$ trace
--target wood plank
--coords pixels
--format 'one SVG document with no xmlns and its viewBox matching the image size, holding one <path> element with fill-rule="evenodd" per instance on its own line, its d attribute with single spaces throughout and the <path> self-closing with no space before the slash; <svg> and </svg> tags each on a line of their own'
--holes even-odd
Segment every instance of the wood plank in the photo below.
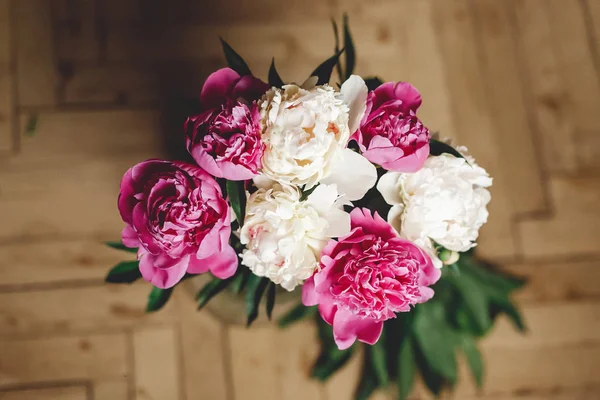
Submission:
<svg viewBox="0 0 600 400">
<path fill-rule="evenodd" d="M 532 93 L 530 103 L 533 108 L 535 120 L 537 127 L 537 140 L 542 153 L 545 169 L 549 171 L 574 171 L 577 166 L 577 160 L 575 138 L 575 128 L 565 101 L 566 95 L 568 89 L 562 75 L 557 53 L 555 51 L 554 37 L 548 15 L 547 8 L 549 3 L 545 0 L 530 0 L 526 1 L 510 0 L 509 5 L 514 14 L 517 28 L 519 56 L 523 61 L 528 86 Z"/>
<path fill-rule="evenodd" d="M 78 400 L 88 400 L 87 393 L 85 386 L 68 386 L 64 387 L 56 387 L 36 388 L 19 390 L 1 391 L 0 389 L 0 399 L 3 400 Z M 117 398 L 114 400 L 121 400 Z"/>
<path fill-rule="evenodd" d="M 515 298 L 519 303 L 571 301 L 594 299 L 600 298 L 600 288 L 597 284 L 600 279 L 600 260 L 592 261 L 546 262 L 507 265 L 503 268 L 513 273 L 527 278 L 527 285 L 521 290 L 517 291 Z"/>
<path fill-rule="evenodd" d="M 174 293 L 175 300 L 180 314 L 180 332 L 182 367 L 184 378 L 183 390 L 186 399 L 227 399 L 232 397 L 228 394 L 231 390 L 229 386 L 226 365 L 230 360 L 226 360 L 227 354 L 224 349 L 229 346 L 228 337 L 226 327 L 208 313 L 207 310 L 197 311 L 197 307 L 191 292 L 184 290 L 179 290 Z"/>
<path fill-rule="evenodd" d="M 594 45 L 595 49 L 595 53 L 597 57 L 600 55 L 600 3 L 594 0 L 585 0 L 586 10 L 585 8 L 584 13 L 587 12 L 587 22 L 588 32 L 592 35 L 591 39 Z"/>
<path fill-rule="evenodd" d="M 596 400 L 600 399 L 600 388 L 596 387 L 592 387 L 590 388 L 584 388 L 562 389 L 560 388 L 543 391 L 536 391 L 532 392 L 524 391 L 519 391 L 513 394 L 506 394 L 483 396 L 478 395 L 473 397 L 469 396 L 461 399 L 462 400 L 474 400 L 478 399 L 501 400 L 513 400 L 517 398 L 521 400 Z"/>
<path fill-rule="evenodd" d="M 0 385 L 17 384 L 22 384 L 34 382 L 46 382 L 60 380 L 108 380 L 122 377 L 127 374 L 126 343 L 124 334 L 97 334 L 93 335 L 62 337 L 49 337 L 37 339 L 0 340 Z"/>
<path fill-rule="evenodd" d="M 467 146 L 472 154 L 494 179 L 494 185 L 491 191 L 493 200 L 488 207 L 490 215 L 488 224 L 482 228 L 478 248 L 485 257 L 513 256 L 516 252 L 511 230 L 511 219 L 514 212 L 510 205 L 508 177 L 501 168 L 505 162 L 498 150 L 497 140 L 493 130 L 492 111 L 489 106 L 480 65 L 476 52 L 475 35 L 467 4 L 461 1 L 435 2 L 433 23 L 436 29 L 451 95 L 455 125 L 461 145 Z"/>
<path fill-rule="evenodd" d="M 105 244 L 99 241 L 74 239 L 74 240 L 15 243 L 0 245 L 0 276 L 1 274 L 0 292 L 5 285 L 36 284 L 95 279 L 99 281 L 105 277 L 109 268 L 122 260 L 136 258 L 132 254 L 108 248 Z M 120 236 L 116 230 L 114 239 L 119 239 Z"/>
<path fill-rule="evenodd" d="M 180 395 L 179 382 L 179 364 L 177 358 L 178 353 L 175 333 L 172 328 L 146 328 L 134 330 L 133 338 L 135 373 L 135 399 L 139 400 L 162 399 L 178 399 Z"/>
<path fill-rule="evenodd" d="M 61 62 L 67 61 L 71 62 L 76 61 L 83 61 L 96 62 L 100 61 L 100 54 L 101 38 L 99 34 L 102 30 L 98 23 L 101 23 L 100 16 L 98 12 L 101 6 L 97 0 L 81 0 L 76 2 L 64 2 L 61 8 L 55 7 L 55 13 L 54 17 L 56 29 L 55 34 L 56 52 L 55 57 Z"/>
<path fill-rule="evenodd" d="M 0 336 L 38 335 L 44 333 L 62 333 L 104 331 L 112 329 L 172 322 L 175 318 L 175 305 L 170 302 L 159 313 L 145 314 L 146 298 L 152 286 L 144 282 L 138 282 L 132 285 L 105 285 L 48 290 L 0 293 Z"/>
<path fill-rule="evenodd" d="M 229 332 L 232 358 L 232 375 L 235 398 L 239 400 L 246 399 L 282 398 L 289 399 L 323 399 L 319 384 L 308 376 L 311 364 L 317 354 L 318 344 L 314 339 L 314 329 L 310 323 L 299 323 L 283 331 L 272 325 L 254 326 L 248 330 L 242 327 L 231 326 Z"/>
<path fill-rule="evenodd" d="M 590 47 L 590 40 L 582 7 L 583 1 L 565 2 L 561 0 L 551 0 L 546 2 L 549 13 L 555 49 L 558 58 L 560 71 L 565 83 L 565 95 L 564 99 L 567 111 L 576 129 L 575 138 L 575 143 L 579 160 L 584 167 L 600 167 L 600 116 L 598 112 L 600 108 L 600 81 L 596 67 L 594 56 Z"/>
<path fill-rule="evenodd" d="M 543 211 L 547 209 L 542 181 L 542 177 L 537 158 L 537 144 L 531 130 L 527 113 L 528 107 L 526 100 L 514 43 L 514 32 L 506 2 L 500 2 L 493 0 L 480 0 L 471 2 L 477 29 L 478 47 L 484 65 L 482 78 L 490 103 L 491 115 L 497 152 L 502 155 L 501 169 L 505 176 L 512 177 L 505 182 L 511 202 L 511 209 L 518 213 L 527 213 Z"/>
<path fill-rule="evenodd" d="M 597 206 L 600 199 L 600 181 L 594 176 L 582 177 L 557 177 L 550 180 L 550 192 L 554 201 L 556 210 L 554 215 L 548 219 L 534 219 L 521 221 L 518 225 L 524 254 L 530 257 L 545 257 L 573 255 L 579 253 L 590 253 L 594 254 L 598 252 L 597 239 L 597 227 L 600 222 L 600 213 Z"/>
<path fill-rule="evenodd" d="M 128 395 L 128 382 L 126 377 L 118 380 L 98 381 L 94 381 L 92 391 L 93 395 L 92 400 L 129 400 Z"/>
<path fill-rule="evenodd" d="M 9 0 L 0 0 L 0 151 L 7 151 L 12 149 L 13 145 L 13 134 L 14 114 L 13 91 L 14 70 L 12 61 L 11 36 L 11 26 Z"/>
<path fill-rule="evenodd" d="M 55 96 L 58 85 L 58 79 L 54 61 L 52 25 L 52 2 L 44 0 L 20 0 L 11 2 L 14 14 L 17 55 L 16 65 L 17 71 L 17 82 L 19 101 L 19 106 L 47 106 L 56 104 Z"/>
</svg>

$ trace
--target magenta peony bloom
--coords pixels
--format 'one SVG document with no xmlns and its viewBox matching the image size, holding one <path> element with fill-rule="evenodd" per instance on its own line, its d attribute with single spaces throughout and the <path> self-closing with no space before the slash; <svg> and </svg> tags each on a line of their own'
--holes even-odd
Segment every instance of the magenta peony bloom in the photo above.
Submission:
<svg viewBox="0 0 600 400">
<path fill-rule="evenodd" d="M 381 165 L 384 169 L 399 172 L 415 172 L 421 168 L 429 154 L 429 145 L 430 135 L 429 131 L 416 116 L 416 112 L 421 103 L 421 97 L 419 93 L 411 84 L 404 82 L 389 82 L 382 85 L 369 93 L 367 100 L 367 108 L 358 130 L 353 134 L 352 139 L 357 141 L 363 154 L 369 161 Z"/>
<path fill-rule="evenodd" d="M 257 175 L 260 168 L 264 147 L 260 135 L 260 112 L 256 102 L 268 89 L 268 85 L 253 76 L 241 76 L 228 67 L 217 71 L 209 76 L 201 90 L 201 113 L 188 119 L 185 124 L 187 139 L 187 149 L 199 166 L 214 176 L 231 180 L 243 180 L 250 179 Z"/>
<path fill-rule="evenodd" d="M 343 350 L 351 346 L 357 340 L 373 345 L 380 338 L 384 321 L 395 317 L 395 313 L 410 311 L 410 306 L 430 300 L 434 293 L 430 286 L 440 278 L 441 271 L 433 266 L 431 259 L 426 253 L 410 241 L 398 237 L 390 225 L 376 213 L 372 216 L 370 210 L 356 208 L 351 213 L 351 233 L 337 241 L 331 239 L 322 252 L 319 270 L 304 283 L 302 294 L 303 304 L 307 306 L 317 305 L 322 318 L 333 327 L 334 338 L 339 348 Z"/>
<path fill-rule="evenodd" d="M 196 274 L 210 271 L 219 278 L 228 278 L 234 274 L 238 265 L 236 253 L 228 243 L 231 230 L 230 208 L 223 197 L 219 186 L 213 178 L 198 167 L 181 162 L 173 162 L 158 160 L 148 160 L 135 165 L 126 172 L 121 182 L 118 206 L 123 221 L 127 224 L 122 233 L 122 240 L 125 245 L 132 248 L 139 248 L 138 253 L 140 268 L 143 278 L 159 288 L 168 288 L 173 286 L 187 273 Z"/>
</svg>

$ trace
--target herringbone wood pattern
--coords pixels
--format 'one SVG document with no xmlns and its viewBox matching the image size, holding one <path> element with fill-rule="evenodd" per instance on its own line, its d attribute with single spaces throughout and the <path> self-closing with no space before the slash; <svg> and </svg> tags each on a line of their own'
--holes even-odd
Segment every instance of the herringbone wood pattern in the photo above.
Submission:
<svg viewBox="0 0 600 400">
<path fill-rule="evenodd" d="M 464 370 L 455 399 L 600 400 L 600 234 L 600 0 L 253 0 L 193 1 L 189 0 L 0 0 L 0 381 L 0 400 L 298 399 L 349 400 L 359 366 L 358 359 L 324 386 L 306 378 L 317 349 L 309 323 L 282 332 L 268 324 L 249 329 L 226 325 L 207 313 L 196 313 L 193 299 L 183 290 L 176 291 L 175 298 L 162 312 L 147 316 L 143 311 L 149 287 L 142 283 L 121 287 L 103 285 L 103 275 L 123 254 L 103 247 L 101 241 L 118 238 L 121 226 L 115 205 L 119 179 L 128 166 L 149 157 L 174 156 L 167 150 L 179 141 L 177 97 L 197 95 L 205 75 L 224 64 L 216 35 L 221 35 L 246 57 L 254 72 L 264 77 L 274 54 L 284 79 L 301 81 L 334 47 L 328 19 L 348 11 L 358 47 L 358 73 L 414 82 L 424 96 L 421 117 L 430 128 L 465 144 L 495 178 L 490 221 L 481 234 L 480 253 L 531 280 L 528 288 L 518 295 L 531 331 L 525 336 L 517 335 L 504 320 L 482 344 L 487 366 L 486 388 L 478 394 Z M 39 115 L 39 130 L 33 138 L 22 134 L 29 116 Z M 415 398 L 428 398 L 418 389 Z"/>
</svg>

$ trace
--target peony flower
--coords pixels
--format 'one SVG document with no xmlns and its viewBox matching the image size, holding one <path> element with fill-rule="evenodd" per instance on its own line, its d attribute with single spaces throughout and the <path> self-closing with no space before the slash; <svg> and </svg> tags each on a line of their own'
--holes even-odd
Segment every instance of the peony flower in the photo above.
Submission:
<svg viewBox="0 0 600 400">
<path fill-rule="evenodd" d="M 290 291 L 312 275 L 317 266 L 321 251 L 330 237 L 344 236 L 350 229 L 350 216 L 342 210 L 343 199 L 338 196 L 337 189 L 334 185 L 318 185 L 305 201 L 300 201 L 301 195 L 298 189 L 290 185 L 275 183 L 270 188 L 262 187 L 248 198 L 246 209 L 246 217 L 240 235 L 241 243 L 247 246 L 242 255 L 242 263 L 251 269 L 254 274 L 266 277 Z"/>
<path fill-rule="evenodd" d="M 442 263 L 437 256 L 434 242 L 451 251 L 464 252 L 475 246 L 480 227 L 487 221 L 488 213 L 486 207 L 492 197 L 486 187 L 491 186 L 492 180 L 484 169 L 480 167 L 469 157 L 469 163 L 464 159 L 445 154 L 428 158 L 421 170 L 412 174 L 389 172 L 382 176 L 377 187 L 384 198 L 392 207 L 388 215 L 388 220 L 401 236 L 413 241 L 427 250 L 432 256 L 437 267 L 441 267 Z M 464 148 L 458 150 L 464 152 Z"/>
<path fill-rule="evenodd" d="M 384 320 L 395 318 L 395 313 L 410 311 L 410 306 L 430 300 L 434 293 L 430 286 L 439 279 L 441 272 L 433 266 L 428 255 L 413 243 L 397 236 L 392 227 L 376 213 L 372 216 L 370 210 L 357 208 L 351 212 L 351 233 L 337 241 L 331 240 L 323 250 L 320 262 L 320 270 L 305 282 L 302 293 L 303 304 L 307 306 L 318 305 L 321 317 L 329 324 L 333 326 L 334 339 L 339 348 L 343 350 L 351 346 L 357 340 L 370 344 L 376 343 L 381 334 Z"/>
<path fill-rule="evenodd" d="M 261 103 L 261 112 L 263 124 L 262 139 L 266 146 L 262 160 L 263 168 L 262 172 L 268 177 L 281 183 L 300 186 L 305 185 L 306 189 L 314 187 L 317 183 L 336 184 L 339 191 L 350 200 L 360 199 L 376 182 L 376 170 L 367 159 L 347 148 L 350 133 L 356 129 L 364 112 L 367 89 L 363 80 L 357 76 L 352 76 L 342 86 L 339 93 L 328 85 L 305 88 L 294 85 L 285 85 L 282 89 L 272 88 L 265 95 Z"/>
<path fill-rule="evenodd" d="M 196 274 L 210 271 L 219 278 L 228 278 L 235 273 L 237 266 L 237 255 L 228 243 L 230 234 L 230 209 L 216 181 L 200 168 L 181 162 L 172 162 L 157 160 L 148 160 L 134 166 L 125 173 L 121 182 L 118 206 L 123 221 L 127 224 L 122 233 L 122 241 L 127 247 L 138 248 L 139 265 L 143 278 L 159 288 L 168 288 L 174 286 L 187 273 Z"/>
<path fill-rule="evenodd" d="M 256 175 L 261 167 L 261 158 L 263 154 L 264 146 L 260 139 L 260 112 L 256 101 L 268 90 L 268 85 L 251 76 L 241 76 L 231 69 L 225 68 L 217 71 L 209 76 L 201 90 L 201 113 L 188 119 L 185 124 L 188 150 L 199 166 L 214 176 L 234 180 L 243 180 L 250 179 Z"/>
<path fill-rule="evenodd" d="M 381 165 L 384 169 L 399 172 L 414 172 L 419 170 L 429 155 L 429 145 L 430 135 L 429 131 L 416 116 L 416 112 L 421 103 L 421 97 L 418 91 L 411 85 L 405 82 L 390 82 L 382 85 L 369 93 L 367 101 L 367 108 L 359 128 L 351 137 L 358 142 L 363 155 L 372 162 Z"/>
</svg>

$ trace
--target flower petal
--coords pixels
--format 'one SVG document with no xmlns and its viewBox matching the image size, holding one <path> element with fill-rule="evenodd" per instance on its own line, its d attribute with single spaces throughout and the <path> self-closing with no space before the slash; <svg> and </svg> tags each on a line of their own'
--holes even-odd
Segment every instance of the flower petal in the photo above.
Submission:
<svg viewBox="0 0 600 400">
<path fill-rule="evenodd" d="M 203 108 L 213 108 L 222 104 L 226 99 L 228 92 L 232 89 L 233 85 L 240 77 L 238 73 L 229 68 L 222 68 L 211 74 L 206 80 L 201 91 L 200 99 Z"/>
<path fill-rule="evenodd" d="M 380 336 L 383 328 L 383 321 L 376 321 L 372 319 L 358 316 L 345 309 L 338 309 L 333 318 L 333 327 L 334 339 L 340 350 L 348 349 L 357 339 L 362 342 L 370 344 L 376 343 Z"/>
<path fill-rule="evenodd" d="M 343 210 L 336 208 L 331 208 L 325 216 L 329 226 L 325 234 L 326 236 L 331 237 L 341 237 L 347 235 L 351 230 L 350 215 Z"/>
<path fill-rule="evenodd" d="M 342 157 L 333 167 L 328 176 L 321 180 L 321 183 L 330 184 L 336 184 L 340 194 L 345 195 L 348 199 L 352 201 L 361 199 L 371 187 L 373 187 L 377 179 L 377 174 L 376 169 L 366 158 L 350 149 L 345 148 L 342 152 Z"/>
<path fill-rule="evenodd" d="M 157 268 L 154 264 L 154 256 L 149 253 L 144 253 L 140 258 L 139 268 L 143 278 L 158 288 L 164 289 L 172 287 L 179 282 L 186 272 L 189 261 L 189 256 L 186 256 L 181 259 L 173 266 L 167 269 L 163 269 Z"/>
<path fill-rule="evenodd" d="M 402 204 L 402 198 L 400 192 L 400 188 L 398 183 L 401 173 L 389 171 L 382 176 L 377 184 L 377 189 L 381 194 L 386 202 L 391 205 L 397 205 Z M 388 215 L 388 221 L 390 221 L 390 217 Z"/>
<path fill-rule="evenodd" d="M 304 283 L 302 287 L 302 303 L 306 306 L 313 306 L 319 304 L 319 296 L 315 289 L 314 276 L 309 277 Z"/>
<path fill-rule="evenodd" d="M 222 252 L 218 252 L 207 258 L 203 259 L 193 259 L 188 269 L 188 273 L 199 273 L 206 272 L 207 267 L 213 275 L 221 279 L 226 279 L 234 275 L 238 266 L 238 258 L 234 249 L 230 245 L 226 245 Z"/>
<path fill-rule="evenodd" d="M 343 83 L 340 89 L 340 92 L 344 101 L 349 107 L 349 119 L 348 123 L 351 135 L 359 128 L 360 122 L 366 110 L 366 102 L 368 93 L 368 89 L 363 79 L 356 75 L 352 75 Z"/>
</svg>

